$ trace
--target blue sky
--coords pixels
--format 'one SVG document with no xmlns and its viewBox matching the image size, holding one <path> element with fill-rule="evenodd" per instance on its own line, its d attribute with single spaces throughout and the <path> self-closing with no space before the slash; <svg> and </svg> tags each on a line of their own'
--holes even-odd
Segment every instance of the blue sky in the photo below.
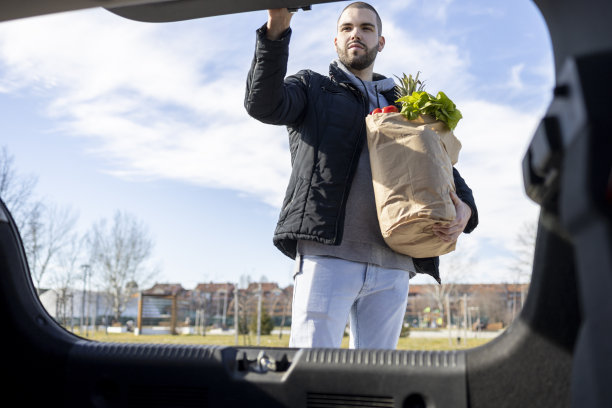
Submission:
<svg viewBox="0 0 612 408">
<path fill-rule="evenodd" d="M 79 214 L 79 228 L 85 231 L 98 218 L 110 218 L 117 208 L 132 213 L 146 224 L 156 243 L 155 260 L 161 269 L 157 281 L 182 283 L 187 289 L 211 280 L 237 282 L 243 274 L 255 280 L 263 276 L 284 286 L 290 283 L 294 263 L 272 247 L 272 235 L 290 170 L 285 128 L 263 125 L 248 117 L 243 107 L 244 86 L 255 43 L 255 30 L 267 20 L 266 10 L 174 23 L 152 24 L 129 21 L 100 8 L 33 18 L 0 24 L 0 121 L 2 128 L 0 145 L 7 146 L 20 173 L 38 175 L 37 194 L 54 203 L 74 208 Z M 516 235 L 525 223 L 536 221 L 538 208 L 524 196 L 520 162 L 535 127 L 549 103 L 554 80 L 552 52 L 546 26 L 537 8 L 528 0 L 510 2 L 478 0 L 389 0 L 371 2 L 381 14 L 386 45 L 376 62 L 375 71 L 390 76 L 420 71 L 430 93 L 442 90 L 454 100 L 464 117 L 454 132 L 464 145 L 457 166 L 474 192 L 480 215 L 480 225 L 474 233 L 461 236 L 456 253 L 442 258 L 443 271 L 467 258 L 475 260 L 465 280 L 476 282 L 509 282 Z M 335 54 L 333 43 L 337 15 L 348 2 L 314 5 L 312 10 L 294 15 L 288 75 L 306 67 L 324 73 Z M 425 277 L 412 281 L 431 284 Z"/>
</svg>

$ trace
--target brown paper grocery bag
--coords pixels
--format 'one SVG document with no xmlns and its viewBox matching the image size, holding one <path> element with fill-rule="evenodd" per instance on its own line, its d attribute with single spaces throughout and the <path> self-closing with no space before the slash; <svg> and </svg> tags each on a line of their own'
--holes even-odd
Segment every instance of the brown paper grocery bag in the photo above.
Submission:
<svg viewBox="0 0 612 408">
<path fill-rule="evenodd" d="M 384 240 L 394 251 L 417 258 L 433 257 L 449 253 L 455 249 L 455 243 L 444 242 L 434 235 L 431 229 L 434 223 L 451 221 L 456 217 L 455 208 L 450 197 L 450 190 L 455 191 L 452 166 L 457 162 L 461 144 L 445 124 L 428 116 L 421 116 L 415 120 L 408 120 L 399 113 L 369 115 L 366 119 L 367 136 L 375 197 L 379 223 Z"/>
</svg>

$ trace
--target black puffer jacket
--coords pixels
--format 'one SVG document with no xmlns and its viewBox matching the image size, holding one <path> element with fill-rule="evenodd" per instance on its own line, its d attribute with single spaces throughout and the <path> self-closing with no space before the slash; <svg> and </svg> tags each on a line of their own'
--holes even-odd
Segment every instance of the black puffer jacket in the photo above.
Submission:
<svg viewBox="0 0 612 408">
<path fill-rule="evenodd" d="M 245 100 L 245 108 L 251 116 L 265 123 L 279 125 L 286 125 L 289 132 L 292 172 L 273 239 L 274 243 L 283 253 L 292 258 L 296 256 L 297 239 L 314 240 L 325 244 L 338 245 L 342 239 L 346 201 L 360 154 L 365 142 L 366 134 L 364 117 L 368 114 L 368 105 L 362 93 L 352 85 L 344 73 L 332 64 L 328 77 L 306 69 L 285 79 L 291 30 L 287 31 L 279 41 L 271 41 L 265 38 L 265 26 L 257 30 L 257 42 L 255 56 L 248 76 Z M 471 232 L 478 223 L 477 209 L 471 191 L 454 168 L 455 183 L 458 196 L 472 208 L 472 216 L 464 232 Z M 438 257 L 414 259 L 417 272 L 430 274 L 439 282 Z M 392 92 L 383 96 L 389 101 L 396 100 Z"/>
</svg>

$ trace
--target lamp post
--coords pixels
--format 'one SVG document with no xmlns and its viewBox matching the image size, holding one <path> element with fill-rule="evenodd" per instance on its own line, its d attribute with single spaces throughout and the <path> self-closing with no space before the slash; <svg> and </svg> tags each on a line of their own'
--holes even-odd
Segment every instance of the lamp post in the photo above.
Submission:
<svg viewBox="0 0 612 408">
<path fill-rule="evenodd" d="M 80 319 L 81 326 L 81 334 L 82 334 L 87 330 L 84 326 L 85 318 L 85 309 L 86 293 L 88 273 L 90 268 L 90 264 L 84 264 L 80 266 L 83 271 L 84 276 L 83 281 L 82 305 L 81 312 L 81 321 Z"/>
<path fill-rule="evenodd" d="M 449 346 L 452 346 L 451 329 L 451 322 L 452 322 L 449 296 L 448 292 L 445 297 L 446 304 L 447 324 L 447 330 L 448 334 Z"/>
<path fill-rule="evenodd" d="M 257 343 L 258 347 L 260 345 L 261 337 L 261 323 L 262 301 L 262 287 L 261 283 L 259 283 L 258 288 L 258 298 L 257 319 Z"/>
<path fill-rule="evenodd" d="M 239 291 L 238 293 L 239 288 L 238 284 L 235 285 L 234 296 L 234 321 L 235 339 L 235 343 L 237 347 L 239 340 Z"/>
<path fill-rule="evenodd" d="M 467 345 L 467 336 L 468 316 L 467 318 L 468 312 L 467 295 L 465 292 L 463 295 L 464 311 L 463 309 L 464 315 L 464 340 L 463 338 L 464 345 Z"/>
</svg>

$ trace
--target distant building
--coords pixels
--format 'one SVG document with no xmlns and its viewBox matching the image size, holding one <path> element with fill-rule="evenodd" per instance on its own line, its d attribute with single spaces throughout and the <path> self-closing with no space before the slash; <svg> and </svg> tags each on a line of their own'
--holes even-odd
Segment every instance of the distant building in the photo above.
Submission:
<svg viewBox="0 0 612 408">
<path fill-rule="evenodd" d="M 291 308 L 292 292 L 293 286 L 283 289 L 280 288 L 277 283 L 266 282 L 261 284 L 262 302 L 262 306 L 271 317 L 276 320 L 280 320 L 282 316 L 291 316 Z M 246 305 L 248 314 L 252 315 L 256 314 L 259 300 L 260 283 L 251 283 L 243 293 L 247 297 Z"/>
<path fill-rule="evenodd" d="M 50 289 L 45 291 L 39 297 L 43 306 L 50 316 L 64 326 L 77 326 L 83 324 L 94 325 L 92 324 L 103 325 L 110 324 L 112 317 L 112 303 L 106 292 L 92 291 L 86 291 L 69 289 L 63 290 Z M 123 314 L 125 316 L 136 316 L 137 299 L 134 298 L 129 301 Z"/>
<path fill-rule="evenodd" d="M 175 295 L 179 296 L 184 296 L 187 291 L 183 288 L 181 284 L 175 283 L 157 283 L 149 289 L 141 291 L 142 293 L 148 295 L 171 296 Z"/>
<path fill-rule="evenodd" d="M 235 285 L 231 283 L 215 283 L 211 282 L 198 284 L 194 290 L 190 291 L 189 298 L 196 309 L 202 311 L 208 322 L 220 327 L 226 327 L 228 324 L 228 313 L 233 315 L 233 309 L 231 303 L 234 297 Z"/>
</svg>

